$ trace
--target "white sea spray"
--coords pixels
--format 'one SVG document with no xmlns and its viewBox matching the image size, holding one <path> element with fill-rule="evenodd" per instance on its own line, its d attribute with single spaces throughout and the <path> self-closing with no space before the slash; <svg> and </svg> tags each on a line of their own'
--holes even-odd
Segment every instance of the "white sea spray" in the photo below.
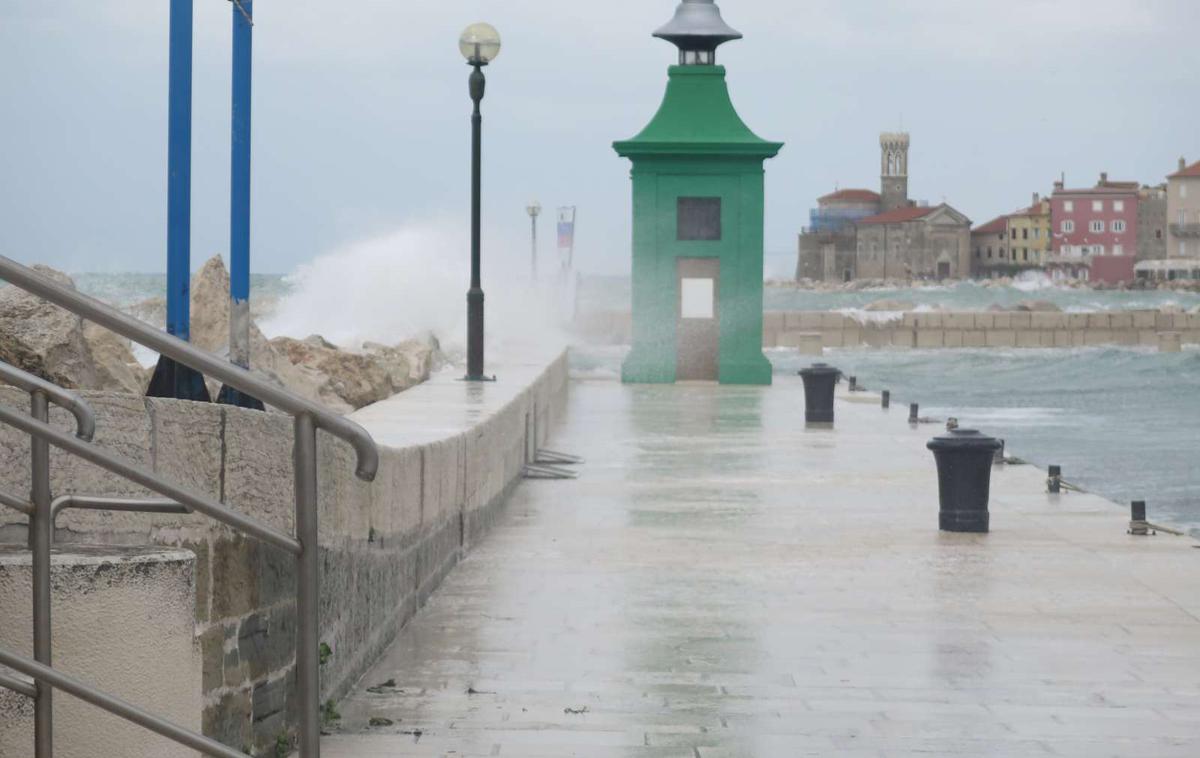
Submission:
<svg viewBox="0 0 1200 758">
<path fill-rule="evenodd" d="M 447 222 L 406 225 L 390 233 L 350 243 L 297 268 L 287 279 L 291 292 L 280 301 L 273 314 L 261 325 L 267 336 L 284 335 L 301 338 L 315 333 L 340 346 L 355 348 L 368 341 L 390 343 L 431 333 L 451 355 L 462 354 L 466 342 L 466 295 L 470 273 L 469 241 L 462 224 Z M 482 283 L 485 294 L 485 331 L 490 360 L 502 358 L 507 346 L 532 342 L 565 341 L 563 297 L 569 289 L 547 260 L 538 286 L 532 286 L 527 258 L 523 259 L 508 246 L 492 245 L 483 254 Z"/>
</svg>

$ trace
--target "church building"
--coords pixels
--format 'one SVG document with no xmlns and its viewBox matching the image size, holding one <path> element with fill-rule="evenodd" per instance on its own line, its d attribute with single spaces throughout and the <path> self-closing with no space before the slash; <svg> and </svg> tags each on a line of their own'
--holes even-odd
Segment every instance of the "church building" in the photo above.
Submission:
<svg viewBox="0 0 1200 758">
<path fill-rule="evenodd" d="M 879 193 L 865 189 L 842 189 L 820 198 L 817 209 L 810 212 L 810 225 L 800 233 L 797 278 L 827 281 L 847 281 L 866 278 L 937 279 L 967 278 L 971 273 L 970 242 L 970 219 L 945 203 L 935 206 L 917 205 L 908 197 L 908 165 L 910 138 L 906 132 L 880 134 L 881 179 Z"/>
</svg>

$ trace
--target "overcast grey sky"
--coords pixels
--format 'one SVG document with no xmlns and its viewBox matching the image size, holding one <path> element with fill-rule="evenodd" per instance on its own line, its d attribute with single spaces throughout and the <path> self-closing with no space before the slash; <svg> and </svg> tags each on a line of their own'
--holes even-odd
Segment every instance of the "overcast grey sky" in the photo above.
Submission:
<svg viewBox="0 0 1200 758">
<path fill-rule="evenodd" d="M 632 136 L 650 119 L 661 97 L 674 48 L 648 35 L 672 14 L 676 0 L 442 0 L 258 0 L 255 9 L 253 269 L 277 273 L 342 246 L 433 218 L 456 224 L 467 218 L 469 103 L 456 36 L 469 21 L 490 20 L 504 37 L 504 50 L 491 68 L 485 110 L 485 230 L 496 247 L 514 247 L 527 231 L 526 201 L 580 206 L 578 256 L 585 271 L 626 272 L 629 258 L 629 166 L 611 151 L 611 141 Z M 1199 53 L 1195 41 L 1200 2 L 1182 0 L 723 0 L 723 16 L 746 37 L 721 49 L 735 104 L 752 129 L 787 146 L 767 167 L 767 250 L 776 267 L 789 257 L 815 197 L 839 186 L 878 186 L 878 131 L 903 127 L 912 133 L 910 182 L 912 197 L 955 204 L 978 224 L 1027 202 L 1065 170 L 1069 184 L 1091 184 L 1103 169 L 1116 178 L 1160 182 L 1181 155 L 1200 159 Z M 167 0 L 5 0 L 0 9 L 0 249 L 19 260 L 45 262 L 74 271 L 163 270 L 165 262 Z M 230 3 L 226 0 L 195 0 L 193 264 L 228 247 Z M 549 254 L 552 215 L 541 224 Z"/>
</svg>

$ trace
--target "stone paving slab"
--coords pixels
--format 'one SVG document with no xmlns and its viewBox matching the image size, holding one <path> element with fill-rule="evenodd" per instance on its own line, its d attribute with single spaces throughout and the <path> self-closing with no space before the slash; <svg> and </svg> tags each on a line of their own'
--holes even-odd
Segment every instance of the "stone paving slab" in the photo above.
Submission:
<svg viewBox="0 0 1200 758">
<path fill-rule="evenodd" d="M 453 573 L 344 704 L 341 731 L 322 742 L 325 758 L 404 756 L 623 756 L 653 758 L 755 756 L 1200 756 L 1200 552 L 1187 537 L 1129 537 L 1126 511 L 1093 495 L 1044 495 L 1044 472 L 1025 466 L 997 467 L 994 476 L 990 535 L 945 534 L 937 530 L 937 486 L 932 457 L 923 445 L 940 427 L 907 425 L 907 408 L 880 409 L 873 395 L 838 396 L 836 429 L 805 429 L 800 381 L 780 376 L 774 388 L 624 386 L 602 381 L 575 382 L 567 419 L 552 446 L 587 458 L 576 481 L 528 481 L 518 488 L 496 530 Z M 388 718 L 391 726 L 368 726 L 370 717 Z M 367 691 L 390 679 L 396 686 Z"/>
</svg>

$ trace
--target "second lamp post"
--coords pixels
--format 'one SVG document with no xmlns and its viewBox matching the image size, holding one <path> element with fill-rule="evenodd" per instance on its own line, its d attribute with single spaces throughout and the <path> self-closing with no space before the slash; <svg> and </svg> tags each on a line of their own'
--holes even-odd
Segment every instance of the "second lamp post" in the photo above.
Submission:
<svg viewBox="0 0 1200 758">
<path fill-rule="evenodd" d="M 467 296 L 468 311 L 467 340 L 467 381 L 485 381 L 489 378 L 484 374 L 484 296 L 480 279 L 481 222 L 480 215 L 481 187 L 481 129 L 482 119 L 480 105 L 484 95 L 485 83 L 482 67 L 488 65 L 499 53 L 501 45 L 500 36 L 494 27 L 485 23 L 476 23 L 468 27 L 461 36 L 459 43 L 460 50 L 473 70 L 469 78 L 469 92 L 474 106 L 472 115 L 471 250 L 471 281 Z"/>
</svg>

